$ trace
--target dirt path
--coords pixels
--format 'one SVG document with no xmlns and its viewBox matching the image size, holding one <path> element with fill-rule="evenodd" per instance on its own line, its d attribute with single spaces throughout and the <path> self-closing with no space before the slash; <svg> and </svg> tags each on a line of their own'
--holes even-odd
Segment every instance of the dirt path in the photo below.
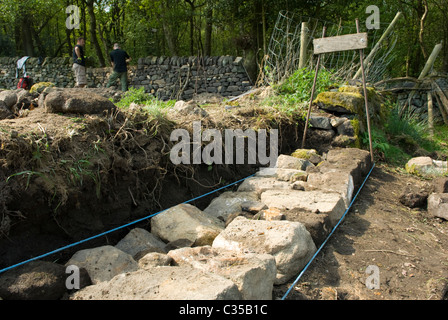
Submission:
<svg viewBox="0 0 448 320">
<path fill-rule="evenodd" d="M 410 209 L 399 203 L 399 196 L 407 184 L 422 183 L 417 178 L 407 175 L 393 172 L 381 165 L 376 167 L 345 219 L 299 281 L 297 286 L 288 294 L 288 299 L 357 300 L 433 300 L 448 299 L 448 221 L 430 217 L 426 211 L 421 209 Z M 379 268 L 379 289 L 367 289 L 366 283 L 371 273 L 367 274 L 366 269 L 370 264 Z M 276 288 L 276 295 L 281 298 L 291 284 Z"/>
</svg>

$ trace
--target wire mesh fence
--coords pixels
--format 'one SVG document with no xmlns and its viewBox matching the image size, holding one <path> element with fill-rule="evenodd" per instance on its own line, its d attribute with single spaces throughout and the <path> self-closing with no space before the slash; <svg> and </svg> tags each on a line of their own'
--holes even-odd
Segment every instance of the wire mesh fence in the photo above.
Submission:
<svg viewBox="0 0 448 320">
<path fill-rule="evenodd" d="M 313 68 L 316 58 L 313 54 L 312 40 L 322 37 L 324 27 L 326 28 L 325 37 L 330 37 L 348 34 L 357 33 L 355 21 L 352 26 L 344 26 L 341 22 L 337 23 L 309 17 L 296 15 L 286 11 L 280 11 L 272 33 L 264 66 L 264 80 L 269 84 L 280 83 L 296 71 L 299 67 L 301 47 L 302 23 L 307 22 L 307 28 L 303 30 L 307 33 L 306 49 L 307 57 L 304 66 L 308 68 Z M 381 42 L 380 48 L 373 53 L 369 62 L 365 64 L 366 79 L 370 82 L 377 82 L 387 76 L 388 67 L 395 58 L 394 49 L 398 40 L 397 34 L 392 30 Z M 345 81 L 353 78 L 360 67 L 359 50 L 329 53 L 321 55 L 321 67 L 331 71 L 334 77 Z M 380 29 L 368 29 L 362 24 L 359 32 L 368 32 L 368 48 L 364 51 L 367 56 L 383 34 L 388 24 L 382 24 Z"/>
</svg>

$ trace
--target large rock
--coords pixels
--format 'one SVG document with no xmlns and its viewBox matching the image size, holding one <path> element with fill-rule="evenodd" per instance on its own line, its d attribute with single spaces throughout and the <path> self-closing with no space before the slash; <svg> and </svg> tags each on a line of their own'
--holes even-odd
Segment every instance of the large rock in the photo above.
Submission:
<svg viewBox="0 0 448 320">
<path fill-rule="evenodd" d="M 290 210 L 285 210 L 285 216 L 286 220 L 291 221 L 296 221 L 302 223 L 310 233 L 311 236 L 316 246 L 320 246 L 325 240 L 329 234 L 332 230 L 334 226 L 330 221 L 328 214 L 316 213 L 312 213 L 305 210 L 298 208 Z"/>
<path fill-rule="evenodd" d="M 311 114 L 309 121 L 310 125 L 314 128 L 321 129 L 329 130 L 332 129 L 332 126 L 330 122 L 330 118 L 316 114 Z"/>
<path fill-rule="evenodd" d="M 39 95 L 35 95 L 24 89 L 20 89 L 16 91 L 17 96 L 17 100 L 16 104 L 11 108 L 14 110 L 18 111 L 22 109 L 30 109 L 38 106 L 37 101 L 36 103 L 35 99 Z"/>
<path fill-rule="evenodd" d="M 54 263 L 42 261 L 33 261 L 26 264 L 7 271 L 0 275 L 0 297 L 7 300 L 55 300 L 60 299 L 67 290 L 65 283 L 67 275 L 63 266 Z"/>
<path fill-rule="evenodd" d="M 416 183 L 414 184 L 410 184 L 405 187 L 401 193 L 399 199 L 400 203 L 410 208 L 415 208 L 419 207 L 422 208 L 427 208 L 427 200 L 432 188 L 428 183 L 424 184 Z"/>
<path fill-rule="evenodd" d="M 437 193 L 448 193 L 448 177 L 438 177 L 433 180 L 434 192 Z"/>
<path fill-rule="evenodd" d="M 276 171 L 276 178 L 281 181 L 286 181 L 292 183 L 296 182 L 297 181 L 306 181 L 307 179 L 308 173 L 307 175 L 306 171 L 301 170 L 287 169 L 282 169 L 278 168 Z"/>
<path fill-rule="evenodd" d="M 419 175 L 442 175 L 448 173 L 448 161 L 440 161 L 434 160 L 429 157 L 416 157 L 409 160 L 405 166 L 406 171 L 409 173 Z"/>
<path fill-rule="evenodd" d="M 0 100 L 0 120 L 9 119 L 15 118 L 14 117 L 14 115 L 6 105 L 6 103 L 5 102 Z"/>
<path fill-rule="evenodd" d="M 218 248 L 213 248 L 209 246 L 192 248 L 184 248 L 171 251 L 167 254 L 179 265 L 188 265 L 201 270 L 219 275 L 231 280 L 236 284 L 244 300 L 271 300 L 274 281 L 276 277 L 276 266 L 274 256 L 267 254 L 241 253 Z"/>
<path fill-rule="evenodd" d="M 66 266 L 74 265 L 80 268 L 85 268 L 91 278 L 93 285 L 103 281 L 108 281 L 118 274 L 134 271 L 138 269 L 138 264 L 132 257 L 132 256 L 110 245 L 103 246 L 91 249 L 87 249 L 76 252 L 66 264 Z"/>
<path fill-rule="evenodd" d="M 316 251 L 316 247 L 309 233 L 300 222 L 281 221 L 248 220 L 242 217 L 237 217 L 229 224 L 225 230 L 218 235 L 212 244 L 213 248 L 219 248 L 241 252 L 252 252 L 260 254 L 269 254 L 275 257 L 277 269 L 277 274 L 275 284 L 283 284 L 300 272 Z"/>
<path fill-rule="evenodd" d="M 244 182 L 238 187 L 238 192 L 254 192 L 258 195 L 265 191 L 273 189 L 276 190 L 280 190 L 291 189 L 291 186 L 289 182 L 277 180 L 275 177 L 255 176 L 242 181 Z"/>
<path fill-rule="evenodd" d="M 448 220 L 448 194 L 446 193 L 432 193 L 428 198 L 428 212 L 430 215 Z"/>
<path fill-rule="evenodd" d="M 173 260 L 166 254 L 161 253 L 157 252 L 150 252 L 152 253 L 148 253 L 138 260 L 138 264 L 140 268 L 145 269 L 147 269 L 160 266 L 170 266 Z"/>
<path fill-rule="evenodd" d="M 165 211 L 151 218 L 151 232 L 165 242 L 170 242 L 181 239 L 187 239 L 193 242 L 195 246 L 211 245 L 214 239 L 224 228 L 224 222 L 208 214 L 189 204 L 180 204 Z"/>
<path fill-rule="evenodd" d="M 309 160 L 305 159 L 298 158 L 293 156 L 284 155 L 280 155 L 277 159 L 276 167 L 282 169 L 307 170 L 306 169 L 310 166 L 314 166 Z"/>
<path fill-rule="evenodd" d="M 50 82 L 38 82 L 40 83 L 33 84 L 33 85 L 30 90 L 31 94 L 32 93 L 36 92 L 40 94 L 41 93 L 47 88 L 50 87 L 55 87 L 55 84 Z"/>
<path fill-rule="evenodd" d="M 320 190 L 328 192 L 332 192 L 341 194 L 345 203 L 347 209 L 352 199 L 354 190 L 354 185 L 353 178 L 348 172 L 344 171 L 340 171 L 335 169 L 324 173 L 310 173 L 308 176 L 307 183 L 305 186 L 306 191 Z"/>
<path fill-rule="evenodd" d="M 207 117 L 208 113 L 203 109 L 194 101 L 192 100 L 187 102 L 182 100 L 178 100 L 170 111 L 175 112 L 176 112 L 182 115 L 199 115 L 203 117 Z"/>
<path fill-rule="evenodd" d="M 71 296 L 71 300 L 237 300 L 241 299 L 241 295 L 236 285 L 230 280 L 215 274 L 208 273 L 188 266 L 161 266 L 156 268 L 143 269 L 133 272 L 119 275 L 107 282 L 102 282 L 96 285 L 87 287 L 77 292 Z"/>
<path fill-rule="evenodd" d="M 362 183 L 372 167 L 371 157 L 369 152 L 367 151 L 355 148 L 335 148 L 337 149 L 332 149 L 328 152 L 326 161 L 310 170 L 309 173 L 322 173 L 338 171 L 345 172 L 352 176 L 355 189 L 358 189 Z"/>
<path fill-rule="evenodd" d="M 5 103 L 6 107 L 10 110 L 17 102 L 17 94 L 15 91 L 11 90 L 0 91 L 0 101 L 6 102 Z"/>
<path fill-rule="evenodd" d="M 108 99 L 91 91 L 78 88 L 74 89 L 66 89 L 48 88 L 43 91 L 44 99 L 43 103 L 47 112 L 56 113 L 92 114 L 101 114 L 104 112 L 109 112 L 115 109 L 115 105 Z"/>
<path fill-rule="evenodd" d="M 290 210 L 299 208 L 307 212 L 325 214 L 327 214 L 333 226 L 338 222 L 343 215 L 346 209 L 345 203 L 341 194 L 321 191 L 308 191 L 286 190 L 269 190 L 261 194 L 261 201 L 271 208 L 282 208 Z"/>
<path fill-rule="evenodd" d="M 417 174 L 425 174 L 429 172 L 433 169 L 434 166 L 433 161 L 430 157 L 417 157 L 410 159 L 405 166 L 405 168 L 408 173 Z"/>
<path fill-rule="evenodd" d="M 208 207 L 204 209 L 204 212 L 221 220 L 226 221 L 228 217 L 232 214 L 244 211 L 243 210 L 243 205 L 248 202 L 254 202 L 259 200 L 258 195 L 254 192 L 236 192 L 228 191 L 223 193 L 218 197 L 212 200 L 212 201 Z"/>
<path fill-rule="evenodd" d="M 341 86 L 336 93 L 335 91 L 319 93 L 314 102 L 319 108 L 327 111 L 348 114 L 355 114 L 361 116 L 362 118 L 366 118 L 364 92 L 363 87 L 353 86 Z M 383 108 L 384 100 L 375 90 L 374 88 L 368 87 L 367 92 L 368 103 L 370 118 L 373 123 L 379 123 L 384 120 L 386 115 Z"/>
<path fill-rule="evenodd" d="M 323 92 L 319 94 L 314 101 L 317 106 L 322 109 L 330 112 L 334 112 L 346 114 L 356 114 L 361 115 L 365 114 L 364 109 L 365 104 L 364 97 L 360 93 L 354 92 Z"/>
<path fill-rule="evenodd" d="M 355 131 L 352 124 L 350 120 L 346 120 L 346 121 L 337 127 L 337 131 L 339 135 L 351 137 L 354 137 L 355 135 Z"/>
<path fill-rule="evenodd" d="M 128 233 L 121 241 L 119 241 L 115 247 L 130 255 L 134 257 L 138 253 L 145 250 L 152 249 L 158 249 L 163 250 L 166 244 L 159 239 L 148 231 L 140 228 L 135 228 Z"/>
<path fill-rule="evenodd" d="M 322 158 L 317 152 L 315 149 L 296 149 L 291 155 L 291 156 L 301 159 L 309 160 L 312 164 L 316 165 L 320 163 L 323 159 Z"/>
</svg>

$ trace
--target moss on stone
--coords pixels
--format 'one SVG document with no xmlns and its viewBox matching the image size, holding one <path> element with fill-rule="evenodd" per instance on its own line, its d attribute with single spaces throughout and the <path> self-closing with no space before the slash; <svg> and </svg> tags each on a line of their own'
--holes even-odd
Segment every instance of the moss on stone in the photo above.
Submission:
<svg viewBox="0 0 448 320">
<path fill-rule="evenodd" d="M 350 147 L 361 148 L 361 141 L 360 137 L 362 132 L 361 129 L 361 122 L 358 120 L 360 119 L 352 119 L 354 120 L 350 120 L 350 122 L 354 130 L 354 136 L 356 140 L 355 141 Z"/>
<path fill-rule="evenodd" d="M 366 114 L 365 107 L 364 91 L 363 87 L 351 86 L 344 85 L 339 88 L 337 92 L 325 92 L 318 95 L 314 102 L 318 106 L 323 109 L 330 111 L 355 114 L 364 119 Z M 385 104 L 383 99 L 376 91 L 373 87 L 367 87 L 368 104 L 371 121 L 379 124 L 384 122 L 390 112 L 390 108 Z"/>
<path fill-rule="evenodd" d="M 31 87 L 30 92 L 31 93 L 37 92 L 38 93 L 42 93 L 43 90 L 48 87 L 54 87 L 55 85 L 54 83 L 48 82 L 40 82 L 35 84 Z"/>
<path fill-rule="evenodd" d="M 316 104 L 321 108 L 331 110 L 329 111 L 345 112 L 357 114 L 363 114 L 363 108 L 362 110 L 364 99 L 361 94 L 354 92 L 323 92 L 318 95 L 314 102 Z"/>
<path fill-rule="evenodd" d="M 309 160 L 313 154 L 317 154 L 317 151 L 313 149 L 298 149 L 292 153 L 291 156 L 301 159 Z"/>
</svg>

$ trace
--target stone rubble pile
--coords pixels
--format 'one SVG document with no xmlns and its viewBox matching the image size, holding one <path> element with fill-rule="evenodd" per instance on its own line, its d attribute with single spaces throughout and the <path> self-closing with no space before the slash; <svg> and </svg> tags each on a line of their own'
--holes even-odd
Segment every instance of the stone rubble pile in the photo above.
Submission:
<svg viewBox="0 0 448 320">
<path fill-rule="evenodd" d="M 432 184 L 421 187 L 419 186 L 410 186 L 405 190 L 403 192 L 400 198 L 400 202 L 405 205 L 412 208 L 427 206 L 428 213 L 432 216 L 448 220 L 448 161 L 435 160 L 430 157 L 417 157 L 409 160 L 406 165 L 405 168 L 408 173 L 423 177 L 428 177 L 433 178 Z"/>
<path fill-rule="evenodd" d="M 317 249 L 345 212 L 356 188 L 372 166 L 369 153 L 358 149 L 333 149 L 323 157 L 312 150 L 297 150 L 293 155 L 280 155 L 275 168 L 260 169 L 255 176 L 247 179 L 234 191 L 224 192 L 212 201 L 207 208 L 201 210 L 189 204 L 180 204 L 151 218 L 149 230 L 134 228 L 115 246 L 109 245 L 77 251 L 65 265 L 51 264 L 52 268 L 47 267 L 48 262 L 36 262 L 6 272 L 0 276 L 0 298 L 15 299 L 24 297 L 80 300 L 101 299 L 154 299 L 207 300 L 224 299 L 271 300 L 274 285 L 285 284 L 299 274 L 315 253 Z M 64 290 L 66 278 L 63 274 L 68 266 L 75 266 L 81 270 L 81 290 Z M 35 282 L 27 289 L 18 281 L 38 275 L 42 280 L 37 291 Z"/>
</svg>

